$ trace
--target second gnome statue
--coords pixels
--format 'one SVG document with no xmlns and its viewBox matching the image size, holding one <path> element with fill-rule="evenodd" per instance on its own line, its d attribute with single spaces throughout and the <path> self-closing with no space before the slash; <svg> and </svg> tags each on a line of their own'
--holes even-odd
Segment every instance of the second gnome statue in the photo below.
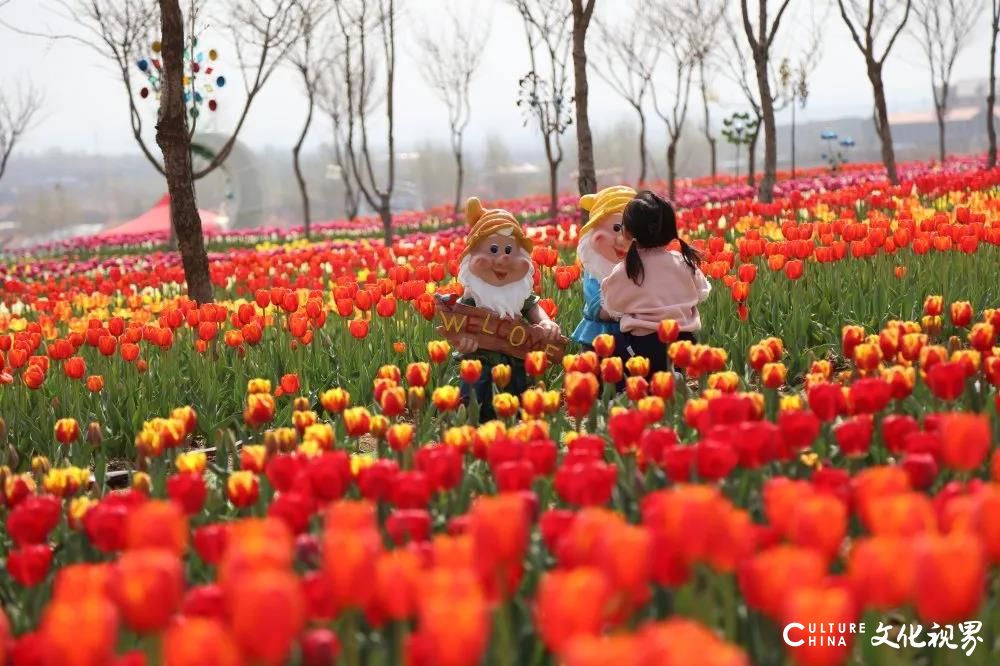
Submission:
<svg viewBox="0 0 1000 666">
<path fill-rule="evenodd" d="M 484 209 L 478 198 L 468 199 L 466 207 L 466 220 L 471 229 L 459 265 L 458 281 L 464 287 L 461 303 L 494 311 L 502 318 L 520 319 L 537 328 L 542 339 L 556 341 L 561 335 L 559 324 L 551 320 L 539 304 L 539 298 L 534 292 L 535 267 L 531 259 L 532 244 L 513 214 L 504 209 Z M 479 380 L 473 384 L 461 383 L 462 399 L 467 402 L 474 391 L 480 409 L 478 418 L 482 421 L 494 419 L 492 368 L 500 363 L 511 366 L 511 380 L 506 390 L 518 397 L 528 387 L 524 361 L 498 352 L 480 349 L 474 336 L 460 336 L 455 347 L 461 358 L 475 358 L 482 362 L 482 370 Z"/>
</svg>

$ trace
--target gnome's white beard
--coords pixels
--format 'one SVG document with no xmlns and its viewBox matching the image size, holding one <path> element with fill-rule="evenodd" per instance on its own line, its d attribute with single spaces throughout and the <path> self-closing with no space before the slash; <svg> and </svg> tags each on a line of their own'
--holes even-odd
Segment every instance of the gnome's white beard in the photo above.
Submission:
<svg viewBox="0 0 1000 666">
<path fill-rule="evenodd" d="M 476 306 L 492 310 L 505 317 L 514 318 L 520 317 L 525 301 L 532 293 L 534 268 L 533 264 L 523 279 L 500 287 L 493 285 L 478 277 L 472 272 L 470 264 L 471 257 L 467 256 L 460 263 L 458 281 L 464 286 L 464 294 L 474 299 Z M 522 255 L 531 257 L 522 249 Z"/>
<path fill-rule="evenodd" d="M 599 280 L 603 280 L 611 273 L 617 263 L 607 259 L 597 251 L 593 244 L 593 233 L 588 233 L 578 240 L 577 255 L 582 264 L 585 271 Z"/>
</svg>

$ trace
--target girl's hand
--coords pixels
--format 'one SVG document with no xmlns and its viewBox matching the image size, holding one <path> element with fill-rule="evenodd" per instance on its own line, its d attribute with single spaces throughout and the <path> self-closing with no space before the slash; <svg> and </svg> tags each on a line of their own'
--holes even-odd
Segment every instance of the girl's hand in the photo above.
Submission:
<svg viewBox="0 0 1000 666">
<path fill-rule="evenodd" d="M 455 348 L 457 352 L 464 354 L 472 353 L 478 350 L 478 342 L 473 336 L 462 335 L 456 341 Z"/>
<path fill-rule="evenodd" d="M 614 319 L 602 306 L 599 311 L 599 318 L 604 321 L 614 321 Z"/>
</svg>

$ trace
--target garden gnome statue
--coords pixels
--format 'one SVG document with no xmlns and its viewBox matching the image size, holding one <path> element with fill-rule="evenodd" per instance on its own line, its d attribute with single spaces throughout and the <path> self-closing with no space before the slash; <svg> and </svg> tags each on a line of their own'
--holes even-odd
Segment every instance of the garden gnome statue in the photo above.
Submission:
<svg viewBox="0 0 1000 666">
<path fill-rule="evenodd" d="M 526 320 L 541 340 L 557 340 L 560 336 L 560 328 L 539 305 L 539 299 L 534 293 L 534 266 L 530 254 L 532 245 L 514 215 L 504 209 L 484 209 L 479 199 L 471 197 L 466 204 L 466 220 L 470 227 L 466 247 L 461 256 L 458 278 L 464 289 L 460 303 L 493 311 L 501 318 Z M 474 390 L 479 407 L 480 421 L 495 418 L 492 402 L 492 368 L 501 363 L 511 367 L 511 380 L 505 390 L 518 397 L 527 387 L 524 361 L 498 352 L 480 349 L 475 337 L 466 335 L 457 340 L 455 347 L 461 358 L 478 359 L 482 362 L 482 372 L 478 381 L 472 385 L 463 382 L 461 388 L 463 400 L 467 401 Z"/>
<path fill-rule="evenodd" d="M 619 324 L 602 309 L 600 283 L 624 257 L 626 250 L 621 232 L 622 224 L 622 213 L 625 207 L 636 195 L 636 191 L 626 186 L 612 186 L 593 194 L 584 195 L 580 201 L 581 207 L 589 212 L 589 221 L 580 229 L 578 237 L 577 255 L 583 267 L 583 317 L 571 338 L 588 350 L 592 349 L 593 339 L 601 334 L 615 334 Z"/>
</svg>

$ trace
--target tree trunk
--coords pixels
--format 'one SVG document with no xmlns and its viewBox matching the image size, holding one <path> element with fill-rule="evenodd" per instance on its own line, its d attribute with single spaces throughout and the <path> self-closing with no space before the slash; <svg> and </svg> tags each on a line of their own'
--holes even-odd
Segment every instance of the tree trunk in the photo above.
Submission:
<svg viewBox="0 0 1000 666">
<path fill-rule="evenodd" d="M 301 132 L 296 143 L 293 148 L 293 165 L 302 203 L 304 232 L 307 239 L 311 237 L 311 220 L 310 203 L 306 181 L 301 168 L 300 154 L 312 120 L 315 102 L 313 87 L 310 83 L 308 73 L 304 71 L 303 76 L 305 80 L 307 95 L 307 115 Z"/>
<path fill-rule="evenodd" d="M 647 174 L 647 145 L 646 141 L 647 129 L 645 116 L 641 107 L 636 108 L 639 118 L 639 154 L 640 166 L 638 182 L 640 185 L 645 182 Z"/>
<path fill-rule="evenodd" d="M 711 131 L 710 112 L 708 97 L 708 90 L 707 85 L 704 79 L 704 60 L 699 60 L 699 67 L 701 87 L 701 91 L 704 113 L 704 134 L 709 146 L 710 170 L 713 186 L 716 182 L 717 174 L 717 148 L 716 140 L 713 136 Z"/>
<path fill-rule="evenodd" d="M 462 149 L 455 149 L 454 154 L 457 169 L 456 180 L 456 189 L 454 201 L 454 215 L 456 219 L 461 215 L 461 200 L 464 178 L 464 166 L 462 153 Z"/>
<path fill-rule="evenodd" d="M 550 218 L 553 222 L 556 220 L 558 211 L 558 162 L 550 160 L 549 163 L 550 197 L 550 201 L 549 214 Z"/>
<path fill-rule="evenodd" d="M 760 133 L 759 129 L 752 134 L 750 142 L 748 145 L 748 167 L 747 182 L 750 187 L 756 187 L 756 148 Z"/>
<path fill-rule="evenodd" d="M 791 156 L 791 162 L 790 177 L 794 180 L 796 173 L 796 138 L 795 134 L 796 126 L 796 115 L 795 111 L 796 101 L 793 96 L 791 107 L 791 134 L 790 138 Z"/>
<path fill-rule="evenodd" d="M 761 105 L 764 135 L 764 173 L 758 189 L 758 198 L 761 202 L 770 203 L 773 198 L 773 190 L 776 178 L 777 147 L 776 127 L 773 102 L 768 74 L 767 52 L 762 55 L 754 54 Z"/>
<path fill-rule="evenodd" d="M 898 185 L 898 179 L 891 128 L 889 124 L 887 107 L 882 76 L 881 68 L 876 62 L 868 62 L 868 75 L 873 88 L 877 124 L 876 129 L 881 142 L 881 150 L 883 162 L 886 168 L 889 181 L 892 185 Z"/>
<path fill-rule="evenodd" d="M 388 197 L 383 197 L 378 212 L 383 228 L 385 248 L 391 247 L 393 240 L 393 232 L 392 221 L 393 219 L 391 207 L 391 203 Z"/>
<path fill-rule="evenodd" d="M 676 192 L 676 151 L 678 138 L 671 138 L 667 149 L 667 153 L 668 189 L 668 195 L 669 199 L 673 200 Z"/>
<path fill-rule="evenodd" d="M 937 107 L 936 111 L 939 139 L 939 156 L 940 164 L 943 165 L 946 158 L 946 147 L 945 134 L 946 130 L 945 123 L 945 109 L 942 107 Z"/>
<path fill-rule="evenodd" d="M 156 130 L 156 141 L 163 154 L 165 175 L 169 192 L 171 224 L 176 233 L 187 285 L 188 295 L 198 303 L 213 301 L 213 293 L 201 222 L 195 199 L 186 108 L 183 87 L 184 22 L 178 0 L 159 0 L 161 19 L 161 37 L 163 66 L 161 102 Z"/>
<path fill-rule="evenodd" d="M 996 74 L 997 26 L 996 19 L 993 20 L 990 56 L 989 91 L 987 98 L 987 115 L 986 119 L 988 139 L 988 146 L 987 166 L 991 169 L 997 166 L 997 136 L 994 117 L 996 96 Z"/>
<path fill-rule="evenodd" d="M 587 57 L 585 47 L 586 36 L 593 8 L 591 4 L 590 13 L 585 11 L 582 0 L 573 0 L 573 59 L 575 82 L 574 96 L 576 115 L 576 127 L 578 146 L 578 187 L 581 195 L 597 192 L 597 184 L 592 135 L 588 115 L 588 103 L 589 89 L 587 77 Z"/>
</svg>

